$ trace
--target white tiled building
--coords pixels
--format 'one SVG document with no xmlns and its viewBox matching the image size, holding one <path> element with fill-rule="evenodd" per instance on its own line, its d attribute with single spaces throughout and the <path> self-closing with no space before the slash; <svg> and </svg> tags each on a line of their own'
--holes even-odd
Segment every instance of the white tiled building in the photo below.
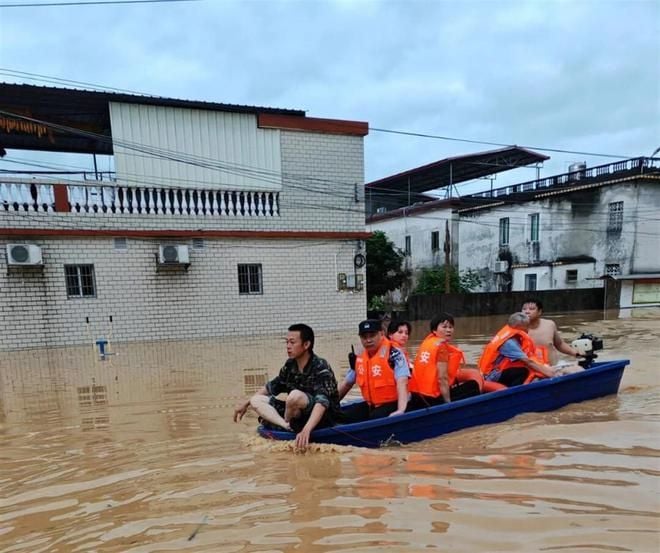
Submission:
<svg viewBox="0 0 660 553">
<path fill-rule="evenodd" d="M 355 269 L 354 256 L 362 250 L 365 236 L 363 186 L 363 138 L 367 131 L 366 123 L 308 118 L 303 112 L 16 85 L 0 85 L 0 143 L 10 148 L 113 153 L 116 171 L 110 181 L 4 177 L 0 184 L 0 350 L 87 343 L 110 334 L 113 340 L 128 341 L 280 333 L 293 322 L 306 322 L 319 331 L 349 329 L 365 315 L 364 269 Z M 56 110 L 72 113 L 66 125 L 55 117 Z M 86 121 L 74 120 L 82 105 L 88 106 Z M 91 136 L 74 130 L 92 127 L 98 130 Z M 30 121 L 22 117 L 30 108 Z"/>
</svg>

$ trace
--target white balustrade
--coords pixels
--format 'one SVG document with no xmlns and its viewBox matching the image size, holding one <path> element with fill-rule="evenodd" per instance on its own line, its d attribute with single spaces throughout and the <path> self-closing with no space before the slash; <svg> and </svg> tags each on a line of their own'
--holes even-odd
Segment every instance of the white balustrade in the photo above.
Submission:
<svg viewBox="0 0 660 553">
<path fill-rule="evenodd" d="M 101 214 L 136 214 L 226 217 L 279 217 L 279 192 L 225 190 L 154 188 L 133 187 L 116 184 L 108 186 L 99 182 L 89 181 L 79 184 L 69 181 L 66 185 L 70 212 L 78 213 Z M 55 212 L 55 190 L 53 184 L 12 178 L 0 182 L 0 209 L 7 211 L 22 211 Z"/>
<path fill-rule="evenodd" d="M 228 213 L 227 204 L 225 200 L 225 194 L 224 190 L 219 192 L 220 198 L 220 207 L 219 214 L 222 215 L 227 215 Z"/>
</svg>

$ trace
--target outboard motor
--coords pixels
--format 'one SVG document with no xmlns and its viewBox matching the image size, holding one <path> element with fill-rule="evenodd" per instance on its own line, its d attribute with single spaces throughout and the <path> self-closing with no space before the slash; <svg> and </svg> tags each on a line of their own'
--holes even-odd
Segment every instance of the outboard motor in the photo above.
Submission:
<svg viewBox="0 0 660 553">
<path fill-rule="evenodd" d="M 585 369 L 591 366 L 594 360 L 598 357 L 595 352 L 603 349 L 603 343 L 602 339 L 591 334 L 583 333 L 580 337 L 572 342 L 571 346 L 577 351 L 579 356 L 583 358 L 583 359 L 577 363 Z"/>
</svg>

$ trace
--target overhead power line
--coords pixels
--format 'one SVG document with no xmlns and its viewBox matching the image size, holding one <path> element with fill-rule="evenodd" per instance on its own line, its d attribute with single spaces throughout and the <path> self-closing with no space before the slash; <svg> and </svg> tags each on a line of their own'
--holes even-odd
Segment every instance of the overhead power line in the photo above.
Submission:
<svg viewBox="0 0 660 553">
<path fill-rule="evenodd" d="M 186 2 L 195 2 L 201 0 L 92 0 L 90 1 L 54 2 L 38 2 L 26 3 L 0 4 L 0 8 L 16 8 L 39 7 L 58 7 L 75 6 L 98 5 L 109 5 L 132 4 L 163 3 Z"/>
<path fill-rule="evenodd" d="M 14 70 L 6 68 L 0 68 L 0 75 L 26 79 L 53 84 L 75 86 L 84 87 L 91 90 L 122 93 L 149 97 L 154 98 L 162 98 L 162 96 L 154 95 L 149 93 L 113 87 L 82 81 L 73 80 L 33 73 Z"/>
<path fill-rule="evenodd" d="M 374 131 L 378 132 L 425 138 L 476 144 L 503 147 L 519 147 L 531 150 L 544 151 L 598 157 L 602 157 L 618 159 L 628 159 L 638 156 L 628 155 L 620 155 L 580 151 L 564 149 L 523 145 L 510 144 L 470 139 L 407 131 L 396 130 L 373 127 L 369 126 L 369 131 Z"/>
<path fill-rule="evenodd" d="M 640 156 L 634 155 L 626 155 L 597 152 L 591 152 L 552 147 L 524 145 L 481 140 L 402 130 L 388 129 L 370 125 L 369 131 L 399 135 L 465 143 L 501 147 L 519 147 L 533 150 L 567 154 L 615 159 L 628 159 Z M 145 93 L 119 89 L 96 84 L 70 80 L 33 73 L 19 71 L 6 68 L 0 68 L 0 73 L 15 77 L 47 82 L 59 81 L 59 84 L 66 84 L 87 86 L 99 90 L 122 92 L 147 96 L 160 97 Z M 200 1 L 198 0 L 123 0 L 127 2 L 190 1 Z M 105 2 L 101 1 L 94 3 L 123 3 L 118 0 L 113 2 L 109 0 Z M 91 2 L 80 2 L 86 4 Z M 58 5 L 62 3 L 52 3 Z M 18 7 L 18 5 L 9 7 Z"/>
<path fill-rule="evenodd" d="M 0 110 L 0 114 L 41 124 L 71 134 L 93 138 L 101 142 L 113 144 L 114 146 L 171 161 L 210 170 L 218 171 L 241 177 L 245 177 L 270 184 L 281 185 L 281 179 L 286 179 L 288 186 L 312 193 L 325 194 L 329 185 L 356 186 L 356 182 L 334 180 L 289 173 L 285 173 L 228 162 L 213 159 L 124 140 L 115 140 L 107 136 L 52 123 L 10 112 Z M 335 190 L 332 195 L 352 201 L 356 193 L 339 193 Z M 164 187 L 171 187 L 163 183 L 151 182 L 144 182 L 140 175 L 135 175 L 141 179 L 133 179 L 136 184 L 152 184 Z"/>
</svg>

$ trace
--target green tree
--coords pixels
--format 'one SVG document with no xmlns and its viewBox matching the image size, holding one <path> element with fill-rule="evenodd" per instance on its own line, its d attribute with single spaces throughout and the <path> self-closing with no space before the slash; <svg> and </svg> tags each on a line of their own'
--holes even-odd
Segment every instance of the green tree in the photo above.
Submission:
<svg viewBox="0 0 660 553">
<path fill-rule="evenodd" d="M 402 267 L 405 256 L 387 237 L 383 231 L 375 231 L 366 242 L 367 262 L 367 268 L 366 275 L 367 281 L 368 301 L 377 296 L 382 296 L 386 293 L 397 289 L 409 278 L 409 272 Z"/>
<path fill-rule="evenodd" d="M 483 284 L 481 278 L 477 272 L 469 269 L 460 275 L 460 283 L 461 291 L 465 293 L 471 292 L 478 288 Z"/>
<path fill-rule="evenodd" d="M 442 266 L 422 268 L 419 273 L 417 286 L 415 286 L 414 294 L 442 294 L 445 290 L 445 265 Z M 450 289 L 451 293 L 466 293 L 470 292 L 481 285 L 481 280 L 479 276 L 476 272 L 469 270 L 460 275 L 455 267 L 450 265 L 449 269 Z"/>
</svg>

